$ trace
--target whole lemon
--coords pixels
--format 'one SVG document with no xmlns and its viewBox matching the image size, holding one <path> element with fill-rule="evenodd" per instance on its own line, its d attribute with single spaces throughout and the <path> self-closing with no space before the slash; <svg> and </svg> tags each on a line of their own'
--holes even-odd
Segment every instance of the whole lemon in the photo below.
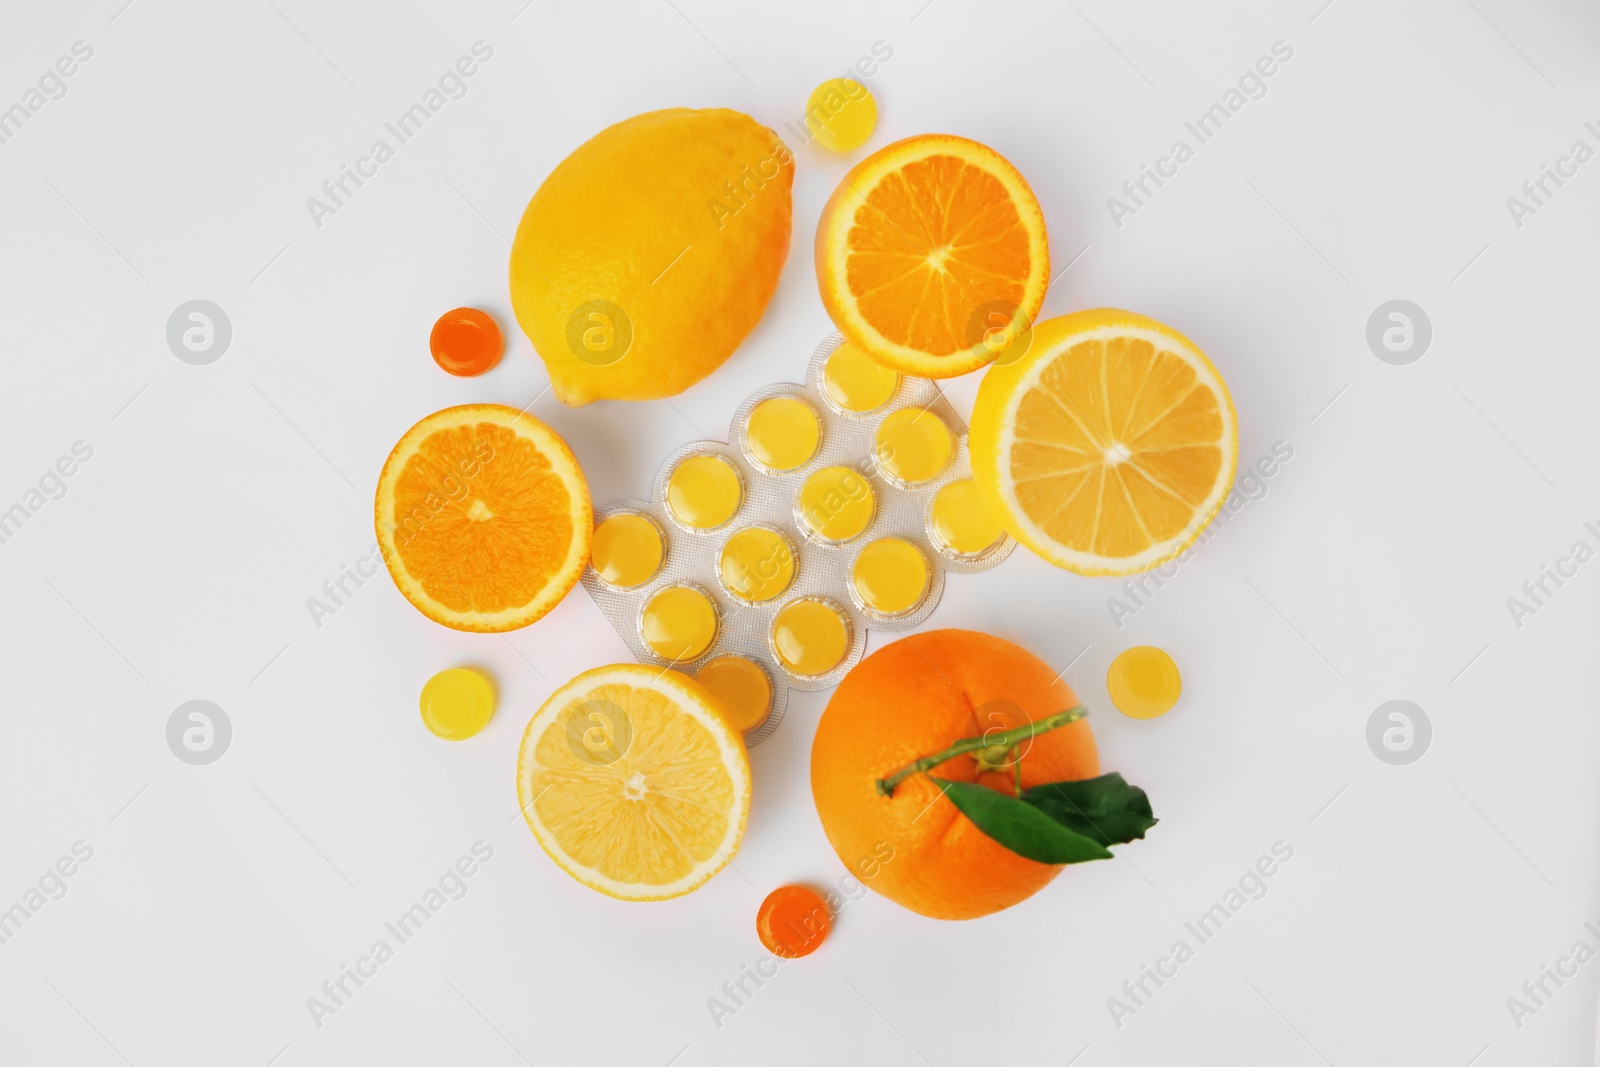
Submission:
<svg viewBox="0 0 1600 1067">
<path fill-rule="evenodd" d="M 793 156 L 774 132 L 740 111 L 674 108 L 638 115 L 609 127 L 578 147 L 551 172 L 532 198 L 519 224 L 510 263 L 511 297 L 517 319 L 547 367 L 557 398 L 574 407 L 604 398 L 647 400 L 678 394 L 719 367 L 757 324 L 776 288 L 790 242 Z"/>
</svg>

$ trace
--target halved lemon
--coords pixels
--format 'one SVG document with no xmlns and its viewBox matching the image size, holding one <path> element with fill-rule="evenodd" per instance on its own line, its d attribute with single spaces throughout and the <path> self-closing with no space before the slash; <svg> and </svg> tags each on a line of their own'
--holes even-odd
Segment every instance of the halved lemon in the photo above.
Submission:
<svg viewBox="0 0 1600 1067">
<path fill-rule="evenodd" d="M 1235 474 L 1238 448 L 1235 410 L 1225 383 L 1209 359 L 1179 332 L 1144 316 L 1111 308 L 1064 315 L 1035 326 L 1029 351 L 1017 360 L 992 366 L 979 387 L 969 437 L 974 474 L 986 503 L 1016 539 L 1053 564 L 1086 575 L 1122 575 L 1146 570 L 1174 556 L 1193 542 L 1224 502 Z"/>
<path fill-rule="evenodd" d="M 817 229 L 815 255 L 820 293 L 826 309 L 843 334 L 879 362 L 907 374 L 943 379 L 978 369 L 1012 346 L 1040 311 L 1050 276 L 1044 217 L 1026 180 L 1008 161 L 986 145 L 951 135 L 923 135 L 895 142 L 868 157 L 849 172 L 824 207 Z"/>
<path fill-rule="evenodd" d="M 447 408 L 426 417 L 406 432 L 390 454 L 379 477 L 375 505 L 376 530 L 382 556 L 400 592 L 430 619 L 459 630 L 500 633 L 527 625 L 542 617 L 574 587 L 589 558 L 594 526 L 587 483 L 567 443 L 541 421 L 507 405 L 479 404 Z"/>
<path fill-rule="evenodd" d="M 675 671 L 628 664 L 593 669 L 577 676 L 554 692 L 531 719 L 520 747 L 517 776 L 518 797 L 526 820 L 541 848 L 568 874 L 590 888 L 623 900 L 663 900 L 696 890 L 731 861 L 739 846 L 749 811 L 751 776 L 743 740 L 728 724 L 720 701 L 699 683 Z"/>
</svg>

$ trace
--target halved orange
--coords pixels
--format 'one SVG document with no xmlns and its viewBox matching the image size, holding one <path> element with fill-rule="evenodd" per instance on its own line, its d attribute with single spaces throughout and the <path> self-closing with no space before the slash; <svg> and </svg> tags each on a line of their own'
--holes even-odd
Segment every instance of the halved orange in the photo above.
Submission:
<svg viewBox="0 0 1600 1067">
<path fill-rule="evenodd" d="M 728 723 L 724 704 L 696 681 L 675 671 L 629 664 L 589 669 L 554 691 L 530 720 L 518 755 L 517 786 L 522 813 L 540 846 L 569 876 L 598 891 L 624 900 L 662 900 L 697 889 L 730 862 L 739 846 L 750 809 L 751 773 L 743 739 Z"/>
<path fill-rule="evenodd" d="M 986 504 L 1017 540 L 1057 566 L 1088 575 L 1121 575 L 1146 570 L 1174 556 L 1191 544 L 1222 505 L 1235 475 L 1238 448 L 1235 410 L 1225 383 L 1209 359 L 1182 334 L 1150 318 L 1113 308 L 1064 315 L 1035 326 L 1030 351 L 1015 361 L 995 364 L 979 386 L 969 436 L 974 475 Z"/>
<path fill-rule="evenodd" d="M 1050 277 L 1045 223 L 1038 202 L 1022 175 L 992 148 L 954 135 L 922 135 L 892 143 L 864 160 L 848 173 L 823 209 L 814 246 L 822 302 L 840 331 L 879 362 L 908 374 L 940 379 L 966 373 L 994 360 L 1038 315 Z"/>
<path fill-rule="evenodd" d="M 376 530 L 382 556 L 400 592 L 430 619 L 458 630 L 500 633 L 527 625 L 542 617 L 573 588 L 589 559 L 593 528 L 592 507 L 586 481 L 567 443 L 541 421 L 507 405 L 477 404 L 442 409 L 418 422 L 397 443 L 380 473 L 375 502 Z"/>
</svg>

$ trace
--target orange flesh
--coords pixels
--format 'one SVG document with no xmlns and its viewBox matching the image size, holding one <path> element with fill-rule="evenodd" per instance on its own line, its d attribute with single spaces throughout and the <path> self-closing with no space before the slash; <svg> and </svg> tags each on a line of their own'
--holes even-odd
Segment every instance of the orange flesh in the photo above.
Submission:
<svg viewBox="0 0 1600 1067">
<path fill-rule="evenodd" d="M 1019 505 L 1054 541 L 1073 549 L 1110 557 L 1129 556 L 1182 533 L 1213 488 L 1226 455 L 1222 441 L 1224 422 L 1216 394 L 1201 382 L 1188 362 L 1137 337 L 1084 341 L 1046 367 L 1035 389 L 1022 397 L 1017 409 L 1014 444 L 1008 459 Z"/>
<path fill-rule="evenodd" d="M 505 427 L 487 422 L 430 433 L 407 461 L 395 484 L 396 550 L 407 571 L 420 582 L 428 596 L 454 611 L 491 613 L 531 602 L 563 565 L 574 539 L 569 490 L 534 444 Z"/>
<path fill-rule="evenodd" d="M 935 356 L 971 348 L 979 339 L 970 335 L 974 312 L 989 301 L 1004 301 L 1014 307 L 1022 304 L 1031 267 L 1029 236 L 1006 189 L 993 175 L 954 156 L 934 155 L 908 163 L 876 183 L 855 213 L 848 240 L 847 282 L 860 314 L 884 337 Z"/>
</svg>

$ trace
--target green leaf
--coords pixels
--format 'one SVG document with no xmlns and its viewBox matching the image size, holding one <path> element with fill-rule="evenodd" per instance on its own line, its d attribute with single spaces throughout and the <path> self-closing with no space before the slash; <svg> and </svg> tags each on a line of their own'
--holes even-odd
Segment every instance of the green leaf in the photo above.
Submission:
<svg viewBox="0 0 1600 1067">
<path fill-rule="evenodd" d="M 1096 778 L 1048 783 L 1025 790 L 1020 797 L 1022 801 L 1036 808 L 1064 827 L 1106 846 L 1142 839 L 1146 831 L 1156 823 L 1147 795 L 1143 790 L 1128 784 L 1119 773 L 1113 772 Z"/>
<path fill-rule="evenodd" d="M 1113 854 L 1096 840 L 1066 827 L 1038 807 L 1017 798 L 974 783 L 946 780 L 930 776 L 961 813 L 987 835 L 1015 853 L 1041 863 L 1062 864 L 1110 858 Z"/>
</svg>

